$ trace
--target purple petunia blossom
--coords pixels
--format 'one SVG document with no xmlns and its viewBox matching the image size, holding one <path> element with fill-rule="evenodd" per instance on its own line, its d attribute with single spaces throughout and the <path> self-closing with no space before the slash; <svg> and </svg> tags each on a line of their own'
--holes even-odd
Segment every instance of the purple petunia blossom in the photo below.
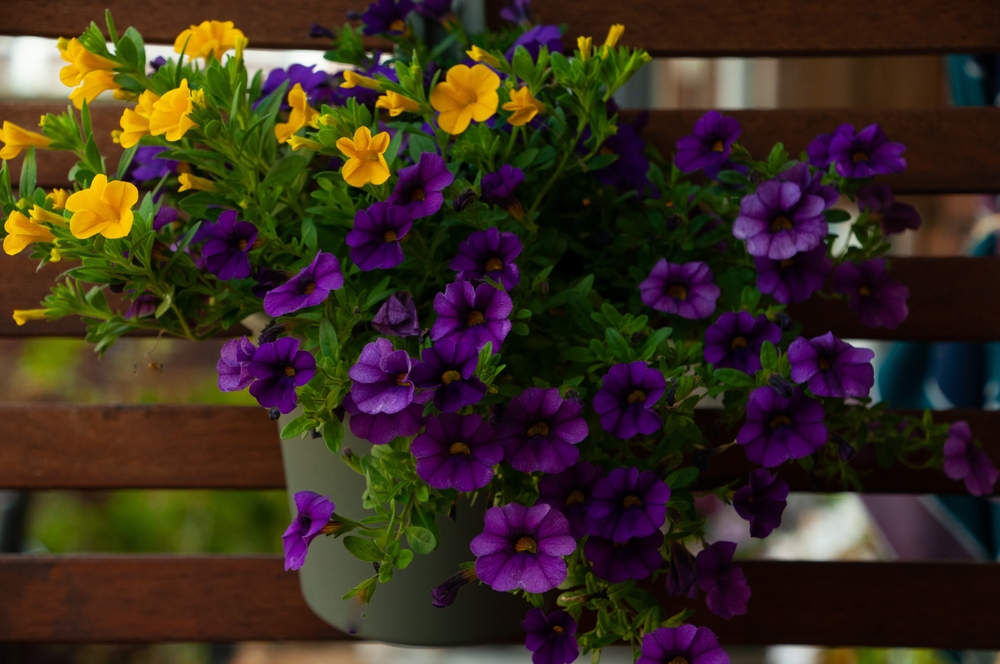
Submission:
<svg viewBox="0 0 1000 664">
<path fill-rule="evenodd" d="M 561 472 L 541 477 L 538 484 L 539 497 L 536 504 L 547 504 L 565 515 L 569 523 L 571 535 L 578 540 L 587 534 L 587 510 L 592 489 L 604 475 L 603 468 L 585 461 L 581 461 Z"/>
<path fill-rule="evenodd" d="M 387 202 L 407 209 L 411 219 L 417 219 L 429 216 L 437 212 L 442 207 L 444 199 L 443 192 L 454 180 L 454 175 L 448 170 L 444 159 L 436 153 L 425 152 L 420 155 L 419 163 L 400 169 L 399 178 L 395 187 Z"/>
<path fill-rule="evenodd" d="M 285 571 L 291 571 L 300 569 L 305 561 L 311 541 L 321 534 L 324 528 L 329 522 L 335 511 L 335 505 L 330 499 L 310 491 L 302 491 L 295 494 L 294 499 L 297 510 L 297 515 L 286 530 L 282 537 L 285 554 Z"/>
<path fill-rule="evenodd" d="M 681 542 L 673 541 L 670 546 L 670 565 L 667 576 L 666 589 L 668 596 L 675 597 L 686 597 L 690 599 L 697 599 L 697 580 L 695 559 Z"/>
<path fill-rule="evenodd" d="M 448 339 L 472 343 L 478 351 L 487 343 L 492 343 L 492 352 L 497 353 L 513 324 L 507 319 L 513 308 L 513 302 L 509 295 L 488 284 L 482 284 L 477 287 L 468 282 L 463 281 L 446 285 L 445 292 L 435 295 L 434 308 L 439 317 L 432 327 L 430 335 L 433 341 Z"/>
<path fill-rule="evenodd" d="M 809 163 L 813 166 L 825 172 L 831 163 L 829 151 L 831 142 L 836 135 L 842 134 L 846 136 L 853 136 L 854 132 L 853 124 L 845 123 L 839 126 L 834 132 L 821 134 L 812 140 L 807 148 L 807 153 L 809 157 Z"/>
<path fill-rule="evenodd" d="M 811 339 L 799 338 L 792 342 L 788 350 L 788 358 L 791 364 L 791 379 L 797 383 L 808 383 L 809 389 L 817 396 L 842 398 L 849 397 L 867 397 L 874 383 L 874 370 L 870 361 L 874 358 L 874 352 L 866 348 L 857 348 L 835 337 L 831 331 L 824 335 Z"/>
<path fill-rule="evenodd" d="M 954 480 L 963 480 L 969 493 L 976 496 L 986 496 L 992 494 L 994 486 L 1000 476 L 995 465 L 983 450 L 974 444 L 968 423 L 964 421 L 957 421 L 950 426 L 944 449 L 943 469 L 946 476 Z"/>
<path fill-rule="evenodd" d="M 217 363 L 218 385 L 220 391 L 229 392 L 243 390 L 254 381 L 254 377 L 249 374 L 248 367 L 253 358 L 256 347 L 247 336 L 236 339 L 231 339 L 222 346 L 220 353 L 220 358 Z"/>
<path fill-rule="evenodd" d="M 686 136 L 678 140 L 676 145 L 677 151 L 674 162 L 682 172 L 688 173 L 703 169 L 721 166 L 729 157 L 732 144 L 737 140 L 741 132 L 741 126 L 735 118 L 723 115 L 715 110 L 710 110 L 695 122 L 692 135 Z"/>
<path fill-rule="evenodd" d="M 416 473 L 434 489 L 454 489 L 464 492 L 474 491 L 488 485 L 494 474 L 493 467 L 502 461 L 504 453 L 502 446 L 493 439 L 493 427 L 479 415 L 444 414 L 439 417 L 431 417 L 428 421 L 424 432 L 415 438 L 411 446 L 411 452 L 416 459 Z"/>
<path fill-rule="evenodd" d="M 765 538 L 780 525 L 783 512 L 786 506 L 789 487 L 786 482 L 762 467 L 750 472 L 748 484 L 735 492 L 732 503 L 738 515 L 749 522 L 751 536 L 755 538 Z"/>
<path fill-rule="evenodd" d="M 532 658 L 533 664 L 569 664 L 578 658 L 579 650 L 575 635 L 577 628 L 576 622 L 570 614 L 561 610 L 552 611 L 547 617 L 540 608 L 531 608 L 521 624 L 526 633 L 525 647 L 533 653 Z"/>
<path fill-rule="evenodd" d="M 713 280 L 713 274 L 706 263 L 698 261 L 681 264 L 670 263 L 665 259 L 660 259 L 653 268 L 648 278 L 639 284 L 641 301 L 655 310 L 676 315 L 688 319 L 701 319 L 710 316 L 714 311 L 721 291 Z"/>
<path fill-rule="evenodd" d="M 812 250 L 822 243 L 828 232 L 828 225 L 824 216 L 825 201 L 821 196 L 804 193 L 797 183 L 771 180 L 761 184 L 755 193 L 742 199 L 740 213 L 733 225 L 733 235 L 738 239 L 746 240 L 747 252 L 754 256 L 761 256 L 776 260 L 788 259 L 800 252 Z"/>
<path fill-rule="evenodd" d="M 769 385 L 755 389 L 751 394 L 746 409 L 746 422 L 737 434 L 737 442 L 744 446 L 748 459 L 757 464 L 768 467 L 777 466 L 789 459 L 802 458 L 818 450 L 827 442 L 828 432 L 823 422 L 824 412 L 822 404 L 805 396 L 801 389 L 795 388 L 790 397 L 785 398 Z"/>
<path fill-rule="evenodd" d="M 582 416 L 582 405 L 577 401 L 563 399 L 557 388 L 541 388 L 533 387 L 527 389 L 509 403 L 496 429 L 496 438 L 504 445 L 506 461 L 519 471 L 530 473 L 534 472 L 559 473 L 577 462 L 579 458 L 578 444 L 588 436 L 588 427 Z"/>
<path fill-rule="evenodd" d="M 664 524 L 666 516 L 666 504 L 670 496 L 670 488 L 651 471 L 640 471 L 635 467 L 614 469 L 596 484 L 593 490 L 587 516 L 589 533 L 621 543 L 633 537 L 645 537 L 658 530 Z"/>
<path fill-rule="evenodd" d="M 507 4 L 500 10 L 499 14 L 501 18 L 511 23 L 524 25 L 530 23 L 531 0 L 508 0 Z"/>
<path fill-rule="evenodd" d="M 894 329 L 908 317 L 907 299 L 909 295 L 909 289 L 892 277 L 886 268 L 886 261 L 882 259 L 871 259 L 860 263 L 844 262 L 837 266 L 833 274 L 833 288 L 835 292 L 847 295 L 849 307 L 857 314 L 861 323 L 870 328 L 884 327 Z"/>
<path fill-rule="evenodd" d="M 314 377 L 316 364 L 314 356 L 307 351 L 299 350 L 299 340 L 289 337 L 283 337 L 273 342 L 261 344 L 256 350 L 246 371 L 257 380 L 250 387 L 250 394 L 257 399 L 261 406 L 268 408 L 277 407 L 282 414 L 287 414 L 295 408 L 297 401 L 295 389 L 308 383 Z"/>
<path fill-rule="evenodd" d="M 175 173 L 180 162 L 158 156 L 169 149 L 165 147 L 155 146 L 141 146 L 136 149 L 130 166 L 128 179 L 135 183 L 141 183 L 153 180 L 157 180 L 165 176 Z"/>
<path fill-rule="evenodd" d="M 520 206 L 514 194 L 515 189 L 525 180 L 524 172 L 519 168 L 514 167 L 509 164 L 504 164 L 497 171 L 484 174 L 481 180 L 480 187 L 481 191 L 480 198 L 484 203 L 493 204 L 503 209 L 510 210 Z"/>
<path fill-rule="evenodd" d="M 435 608 L 445 608 L 451 606 L 455 601 L 460 590 L 474 581 L 478 580 L 476 573 L 474 568 L 467 568 L 454 575 L 444 582 L 431 590 L 432 604 Z"/>
<path fill-rule="evenodd" d="M 843 177 L 858 178 L 866 178 L 878 174 L 887 174 L 904 172 L 907 162 L 901 155 L 906 149 L 902 143 L 890 142 L 882 129 L 876 124 L 871 124 L 856 133 L 843 131 L 838 130 L 831 138 L 829 145 L 829 160 L 836 165 L 836 172 Z"/>
<path fill-rule="evenodd" d="M 164 227 L 177 221 L 178 217 L 178 210 L 173 207 L 165 205 L 161 205 L 154 216 L 152 223 L 152 227 L 154 231 L 159 231 Z"/>
<path fill-rule="evenodd" d="M 729 655 L 719 646 L 717 636 L 708 628 L 687 624 L 676 628 L 659 628 L 647 633 L 643 636 L 641 654 L 635 664 L 674 664 L 679 659 L 688 664 L 730 664 Z"/>
<path fill-rule="evenodd" d="M 550 53 L 562 53 L 564 48 L 561 36 L 561 29 L 554 25 L 536 25 L 519 36 L 505 54 L 506 59 L 512 63 L 517 46 L 522 46 L 527 50 L 533 61 L 537 61 L 541 48 L 546 47 Z"/>
<path fill-rule="evenodd" d="M 416 307 L 412 297 L 409 293 L 396 292 L 389 296 L 376 313 L 371 323 L 372 327 L 381 334 L 387 336 L 407 337 L 420 335 L 421 332 Z"/>
<path fill-rule="evenodd" d="M 799 162 L 778 174 L 775 178 L 779 181 L 796 183 L 803 193 L 820 196 L 824 201 L 824 209 L 830 209 L 839 200 L 839 192 L 832 186 L 822 184 L 823 172 L 814 173 L 810 170 L 809 165 L 803 162 Z"/>
<path fill-rule="evenodd" d="M 226 210 L 219 217 L 217 222 L 213 227 L 213 237 L 206 242 L 202 249 L 202 256 L 209 271 L 222 280 L 243 279 L 249 277 L 252 271 L 249 255 L 258 234 L 257 228 L 251 223 L 244 221 L 237 221 L 237 211 Z"/>
<path fill-rule="evenodd" d="M 296 84 L 300 84 L 310 102 L 314 105 L 319 101 L 317 92 L 328 85 L 330 76 L 324 71 L 315 71 L 315 65 L 293 64 L 286 69 L 275 69 L 271 71 L 261 87 L 259 99 L 253 103 L 255 107 L 287 81 L 288 85 L 286 91 L 291 90 Z M 286 110 L 290 108 L 286 96 L 281 105 L 282 109 Z"/>
<path fill-rule="evenodd" d="M 458 253 L 450 264 L 450 268 L 458 273 L 455 278 L 460 281 L 481 280 L 487 277 L 501 284 L 508 292 L 519 283 L 520 277 L 518 266 L 512 261 L 522 252 L 522 243 L 516 234 L 509 232 L 501 232 L 494 227 L 483 231 L 475 231 L 459 244 Z"/>
<path fill-rule="evenodd" d="M 362 271 L 393 268 L 403 262 L 404 256 L 400 241 L 412 229 L 413 220 L 407 209 L 387 202 L 378 202 L 365 209 L 361 209 L 356 212 L 353 229 L 346 235 L 346 244 L 351 247 L 350 258 Z"/>
<path fill-rule="evenodd" d="M 756 317 L 745 311 L 733 313 L 722 313 L 716 322 L 707 328 L 705 335 L 704 358 L 718 368 L 732 368 L 751 375 L 762 368 L 760 357 L 762 346 L 765 341 L 777 344 L 781 338 L 781 329 L 763 314 Z"/>
<path fill-rule="evenodd" d="M 409 377 L 412 366 L 411 359 L 405 350 L 395 350 L 388 339 L 379 338 L 363 347 L 357 363 L 350 368 L 348 374 L 352 380 L 351 393 L 354 402 L 361 411 L 368 414 L 389 413 L 396 413 L 402 410 L 414 400 L 414 387 Z"/>
<path fill-rule="evenodd" d="M 568 572 L 563 557 L 573 553 L 577 544 L 569 534 L 568 523 L 563 515 L 547 505 L 537 505 L 530 508 L 514 503 L 498 507 L 493 507 L 486 511 L 484 532 L 473 539 L 470 544 L 471 552 L 477 556 L 475 570 L 480 579 L 495 590 L 502 592 L 519 589 L 534 593 L 546 592 L 562 583 Z"/>
<path fill-rule="evenodd" d="M 633 537 L 624 542 L 617 542 L 597 536 L 590 536 L 584 546 L 585 557 L 591 563 L 595 576 L 613 583 L 620 583 L 627 580 L 639 580 L 647 578 L 663 565 L 663 557 L 660 551 L 664 541 L 664 534 L 658 530 L 644 537 Z"/>
<path fill-rule="evenodd" d="M 454 413 L 464 406 L 474 405 L 482 399 L 486 391 L 486 385 L 474 375 L 478 362 L 478 352 L 472 344 L 445 339 L 422 351 L 422 362 L 415 365 L 411 373 L 411 379 L 418 388 L 435 388 L 434 404 L 443 413 Z"/>
<path fill-rule="evenodd" d="M 150 316 L 154 314 L 161 301 L 158 297 L 150 294 L 143 294 L 132 300 L 123 317 L 126 319 L 136 319 Z"/>
<path fill-rule="evenodd" d="M 915 230 L 921 226 L 921 217 L 915 208 L 911 205 L 897 201 L 889 187 L 885 185 L 874 185 L 857 190 L 856 196 L 859 209 L 863 212 L 867 212 L 868 218 L 880 224 L 885 235 L 896 234 L 904 232 L 908 229 Z"/>
<path fill-rule="evenodd" d="M 618 127 L 618 131 L 604 142 L 600 148 L 601 154 L 616 154 L 618 159 L 606 167 L 593 171 L 593 176 L 600 184 L 617 187 L 620 191 L 644 191 L 649 182 L 647 176 L 650 166 L 649 159 L 645 156 L 646 142 L 641 138 L 634 124 L 622 122 Z"/>
<path fill-rule="evenodd" d="M 431 392 L 427 391 L 415 392 L 413 401 L 403 409 L 395 413 L 384 413 L 370 414 L 362 412 L 356 405 L 350 393 L 345 394 L 342 404 L 349 417 L 350 430 L 352 434 L 375 445 L 388 444 L 398 437 L 412 437 L 419 433 L 427 419 L 423 415 L 424 405 L 431 400 Z"/>
<path fill-rule="evenodd" d="M 817 290 L 822 287 L 833 268 L 833 262 L 827 255 L 827 246 L 821 242 L 815 249 L 798 253 L 793 257 L 782 260 L 775 260 L 765 257 L 755 257 L 754 262 L 758 275 L 758 289 L 764 294 L 769 294 L 782 304 L 793 304 L 805 301 Z"/>
<path fill-rule="evenodd" d="M 415 6 L 411 0 L 377 0 L 372 2 L 362 16 L 362 20 L 364 24 L 363 33 L 366 37 L 385 33 L 398 35 L 403 33 L 406 29 L 406 19 Z"/>
<path fill-rule="evenodd" d="M 644 360 L 627 364 L 619 364 L 612 367 L 602 378 L 602 387 L 595 395 L 593 403 L 595 411 L 599 414 L 602 428 L 619 439 L 627 440 L 638 434 L 649 435 L 659 430 L 663 424 L 662 418 L 654 411 L 654 407 L 666 390 L 666 381 L 661 371 L 651 367 Z"/>
<path fill-rule="evenodd" d="M 727 620 L 731 619 L 734 615 L 742 615 L 746 613 L 747 605 L 751 592 L 742 569 L 733 564 L 733 555 L 737 547 L 735 543 L 723 541 L 709 545 L 698 554 L 696 560 L 696 569 L 698 585 L 701 590 L 706 593 L 706 604 L 711 612 Z"/>
<path fill-rule="evenodd" d="M 274 317 L 280 316 L 322 303 L 332 290 L 336 290 L 343 286 L 344 280 L 339 261 L 334 255 L 320 251 L 309 265 L 285 283 L 268 291 L 264 297 L 264 309 L 267 314 Z"/>
</svg>

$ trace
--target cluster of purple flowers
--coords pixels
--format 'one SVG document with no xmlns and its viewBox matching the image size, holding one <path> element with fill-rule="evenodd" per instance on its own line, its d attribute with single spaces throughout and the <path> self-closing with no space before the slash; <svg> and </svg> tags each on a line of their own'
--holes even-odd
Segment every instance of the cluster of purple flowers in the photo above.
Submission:
<svg viewBox="0 0 1000 664">
<path fill-rule="evenodd" d="M 217 366 L 219 390 L 226 392 L 237 391 L 249 387 L 251 395 L 255 397 L 261 406 L 278 409 L 283 414 L 291 412 L 298 402 L 295 388 L 306 385 L 315 375 L 316 363 L 313 354 L 299 349 L 299 340 L 288 337 L 282 338 L 256 346 L 246 336 L 226 342 L 222 348 Z"/>
</svg>

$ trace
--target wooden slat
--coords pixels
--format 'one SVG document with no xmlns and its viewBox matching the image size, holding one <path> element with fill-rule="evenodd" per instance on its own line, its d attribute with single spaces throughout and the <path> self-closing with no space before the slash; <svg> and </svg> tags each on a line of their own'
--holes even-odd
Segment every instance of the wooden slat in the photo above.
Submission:
<svg viewBox="0 0 1000 664">
<path fill-rule="evenodd" d="M 301 598 L 297 575 L 283 572 L 281 557 L 177 556 L 7 556 L 0 556 L 0 642 L 140 642 L 310 640 L 330 640 L 347 638 L 315 617 Z M 746 615 L 720 621 L 701 606 L 694 620 L 715 630 L 723 644 L 788 644 L 973 649 L 1000 649 L 1000 603 L 1000 566 L 994 564 L 954 563 L 836 563 L 749 561 L 741 563 L 753 592 Z M 692 604 L 661 597 L 668 615 Z M 653 589 L 663 595 L 662 580 Z"/>
<path fill-rule="evenodd" d="M 84 406 L 40 404 L 0 406 L 0 488 L 35 490 L 60 489 L 179 488 L 240 489 L 282 489 L 285 485 L 276 425 L 268 419 L 264 408 L 178 405 L 137 406 Z M 964 486 L 935 471 L 916 471 L 900 467 L 871 470 L 872 460 L 859 461 L 859 469 L 867 473 L 863 481 L 866 493 L 965 493 Z M 974 410 L 955 410 L 936 413 L 937 421 L 968 420 L 976 437 L 986 441 L 988 454 L 1000 465 L 1000 413 Z M 706 470 L 699 479 L 698 488 L 708 489 L 746 477 L 753 467 L 738 446 L 710 459 Z M 794 491 L 833 492 L 844 490 L 839 484 L 821 484 L 812 479 L 796 464 L 788 464 L 780 471 Z M 698 422 L 715 446 L 732 441 L 732 433 L 720 432 L 715 411 L 698 411 Z M 59 436 L 50 435 L 53 422 L 59 422 Z"/>
</svg>

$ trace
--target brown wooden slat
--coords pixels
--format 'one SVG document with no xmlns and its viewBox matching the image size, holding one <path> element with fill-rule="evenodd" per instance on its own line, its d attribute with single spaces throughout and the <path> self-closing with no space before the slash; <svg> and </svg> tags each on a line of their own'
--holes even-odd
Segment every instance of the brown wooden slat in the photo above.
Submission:
<svg viewBox="0 0 1000 664">
<path fill-rule="evenodd" d="M 282 560 L 276 556 L 6 556 L 0 557 L 0 642 L 137 642 L 311 640 L 330 640 L 347 638 L 315 617 L 301 598 L 297 576 L 282 571 Z M 694 622 L 710 626 L 725 644 L 789 644 L 980 649 L 1000 648 L 1000 605 L 995 601 L 1000 591 L 1000 565 L 985 563 L 836 563 L 749 561 L 741 563 L 753 592 L 747 614 L 723 622 L 700 608 Z M 672 598 L 660 597 L 669 614 L 691 605 Z M 655 584 L 655 591 L 663 595 L 662 581 Z"/>
<path fill-rule="evenodd" d="M 185 488 L 228 489 L 282 489 L 285 484 L 276 426 L 261 408 L 181 405 L 132 406 L 32 405 L 0 405 L 0 488 L 35 490 L 58 489 Z M 918 471 L 897 467 L 887 470 L 875 469 L 862 480 L 868 493 L 965 493 L 963 483 L 951 481 L 938 471 Z M 707 489 L 746 478 L 753 466 L 737 446 L 711 458 L 700 479 L 697 487 Z M 985 441 L 988 453 L 1000 466 L 1000 413 L 975 410 L 955 410 L 936 413 L 937 421 L 968 420 L 976 437 Z M 789 463 L 780 471 L 794 491 L 833 492 L 844 490 L 839 484 L 820 484 L 810 478 L 797 464 Z M 716 445 L 732 441 L 732 434 L 716 433 L 716 412 L 698 411 L 698 422 Z M 59 436 L 50 435 L 52 422 L 59 422 Z"/>
</svg>

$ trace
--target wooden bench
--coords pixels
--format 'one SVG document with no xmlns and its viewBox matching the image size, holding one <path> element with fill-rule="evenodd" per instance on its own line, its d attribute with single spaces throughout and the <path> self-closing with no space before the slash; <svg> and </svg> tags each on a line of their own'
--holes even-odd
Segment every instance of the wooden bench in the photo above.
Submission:
<svg viewBox="0 0 1000 664">
<path fill-rule="evenodd" d="M 284 572 L 278 556 L 54 556 L 0 555 L 0 641 L 131 642 L 346 639 L 314 616 L 301 598 L 296 577 Z M 284 483 L 276 430 L 262 409 L 197 406 L 69 406 L 0 404 L 0 488 L 43 489 L 283 488 Z M 569 23 L 568 37 L 604 34 L 612 21 L 627 25 L 626 42 L 662 56 L 742 56 L 940 54 L 959 52 L 1000 52 L 1000 4 L 994 0 L 840 0 L 830 2 L 714 0 L 646 0 L 609 4 L 595 0 L 534 0 L 534 10 L 545 23 Z M 725 643 L 1000 649 L 1000 565 L 967 563 L 760 562 L 743 565 L 754 593 L 748 614 L 726 622 L 700 611 L 697 620 L 714 628 Z M 901 193 L 994 193 L 1000 190 L 1000 108 L 927 110 L 743 111 L 733 113 L 743 125 L 745 145 L 758 154 L 780 139 L 794 155 L 816 134 L 843 122 L 880 123 L 893 139 L 907 143 L 908 172 L 883 179 Z M 136 25 L 149 43 L 169 43 L 191 23 L 210 18 L 236 21 L 255 47 L 316 48 L 306 36 L 312 22 L 339 26 L 347 9 L 363 9 L 364 0 L 177 0 L 167 3 L 138 3 L 121 0 L 7 0 L 0 34 L 74 37 L 109 6 L 119 26 Z M 1000 309 L 994 302 L 1000 279 L 1000 261 L 990 258 L 912 258 L 894 260 L 895 273 L 911 289 L 910 318 L 895 331 L 862 329 L 845 307 L 810 302 L 793 312 L 813 335 L 831 329 L 839 336 L 882 339 L 1000 341 Z M 72 320 L 14 326 L 9 310 L 36 306 L 58 271 L 50 267 L 36 274 L 30 260 L 0 260 L 0 337 L 79 336 L 83 326 Z M 866 482 L 867 492 L 960 493 L 963 487 L 935 472 L 896 469 L 874 473 Z M 700 113 L 689 111 L 654 111 L 644 136 L 667 155 Z M 1000 412 L 950 411 L 936 414 L 939 420 L 968 419 L 994 461 L 1000 463 Z M 0 104 L 0 117 L 31 127 L 42 112 L 63 108 L 65 103 L 8 102 Z M 70 164 L 44 152 L 39 154 L 39 182 L 50 187 L 63 183 Z M 121 107 L 97 105 L 93 117 L 106 154 L 115 151 L 108 134 L 117 123 Z M 738 462 L 713 470 L 712 480 L 743 478 L 748 468 Z M 790 477 L 794 491 L 833 491 L 836 487 L 815 486 L 803 475 Z M 61 423 L 58 435 L 41 434 L 53 420 Z M 500 1 L 489 0 L 487 7 L 494 14 Z"/>
</svg>

